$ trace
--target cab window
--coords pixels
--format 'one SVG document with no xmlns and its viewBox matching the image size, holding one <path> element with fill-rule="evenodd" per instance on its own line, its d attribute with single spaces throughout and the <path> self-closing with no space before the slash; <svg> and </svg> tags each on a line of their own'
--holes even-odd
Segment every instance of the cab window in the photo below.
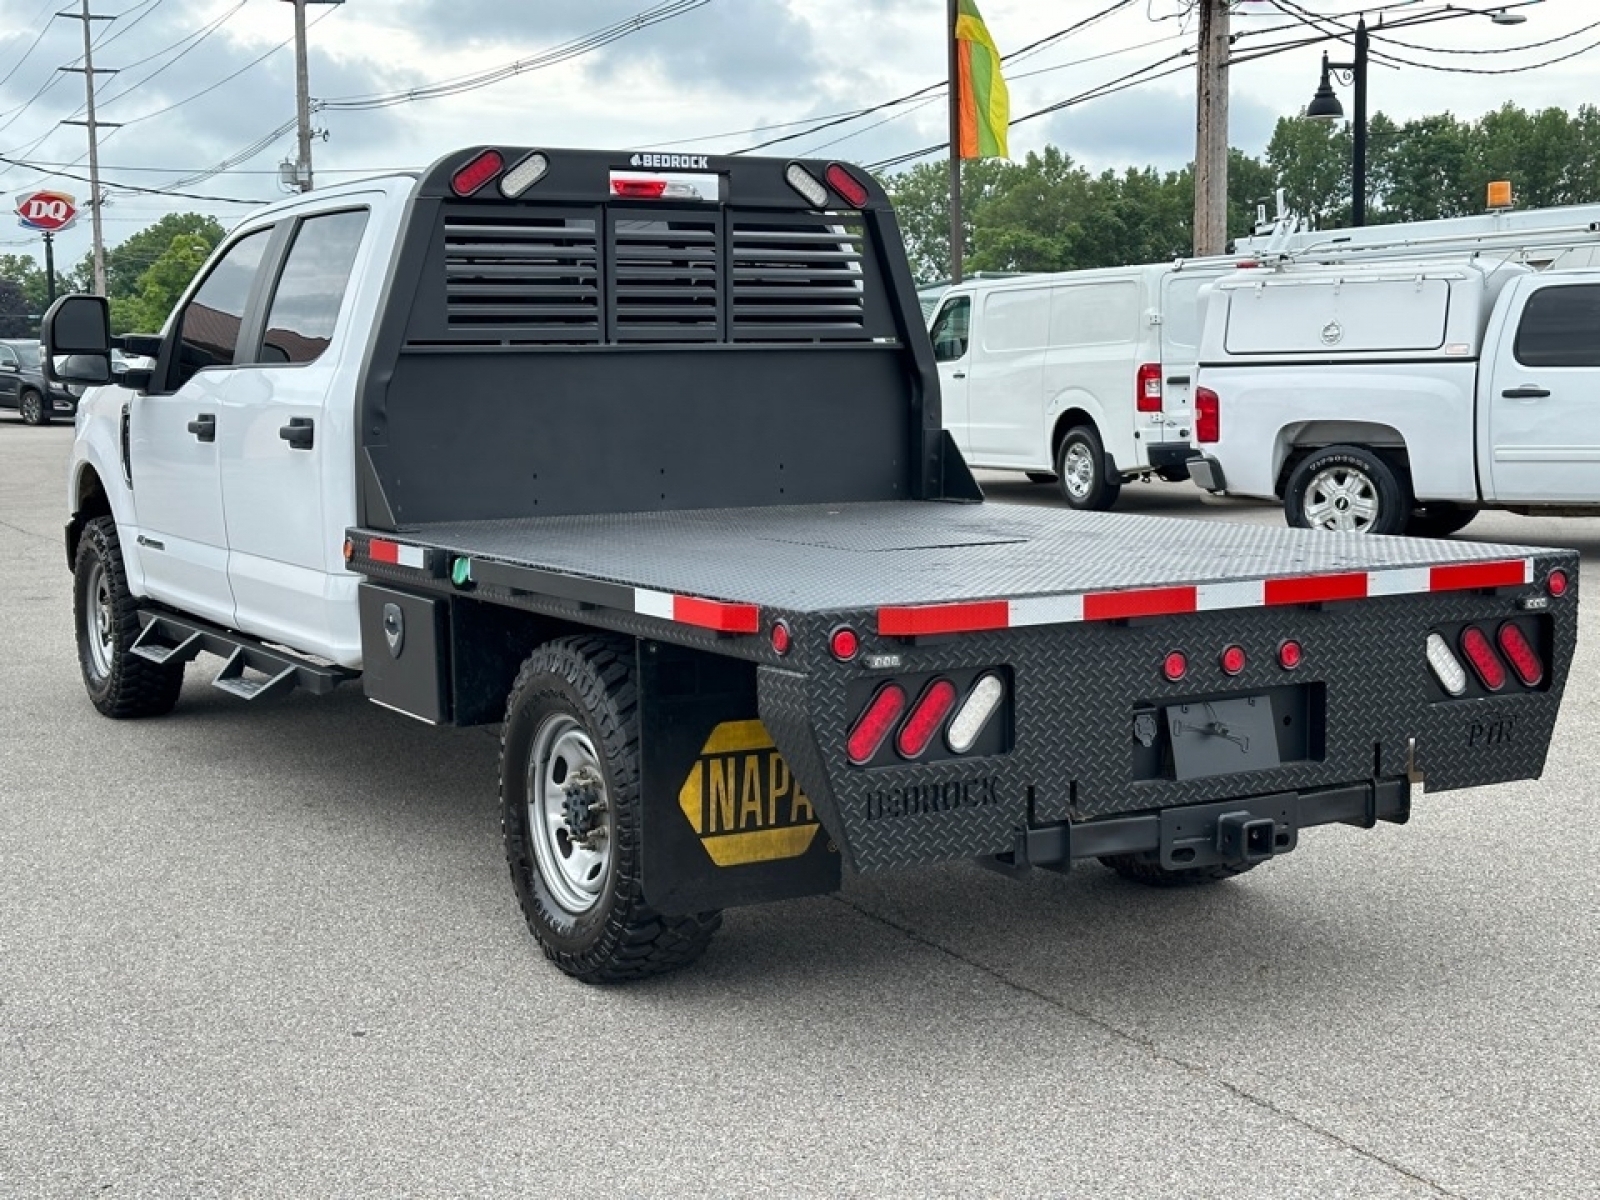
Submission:
<svg viewBox="0 0 1600 1200">
<path fill-rule="evenodd" d="M 10 346 L 0 346 L 0 367 L 8 369 L 16 369 L 19 365 L 16 353 Z"/>
<path fill-rule="evenodd" d="M 308 218 L 300 224 L 272 299 L 263 342 L 257 361 L 264 364 L 304 364 L 317 360 L 330 343 L 367 222 L 368 213 L 364 209 Z"/>
<path fill-rule="evenodd" d="M 179 322 L 175 384 L 179 387 L 201 369 L 234 364 L 245 311 L 266 251 L 271 233 L 269 229 L 254 232 L 235 243 L 215 265 L 199 289 L 182 310 Z"/>
<path fill-rule="evenodd" d="M 954 299 L 947 303 L 938 316 L 931 331 L 936 360 L 941 362 L 958 360 L 966 354 L 969 336 L 971 304 L 969 298 L 963 296 Z"/>
<path fill-rule="evenodd" d="M 1514 349 L 1515 358 L 1522 365 L 1532 367 L 1600 367 L 1600 284 L 1548 286 L 1534 292 L 1526 303 L 1517 332 Z"/>
</svg>

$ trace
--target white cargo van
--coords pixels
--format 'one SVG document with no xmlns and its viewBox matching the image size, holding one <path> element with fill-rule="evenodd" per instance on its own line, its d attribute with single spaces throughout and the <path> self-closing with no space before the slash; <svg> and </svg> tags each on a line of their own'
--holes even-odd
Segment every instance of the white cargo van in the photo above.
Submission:
<svg viewBox="0 0 1600 1200">
<path fill-rule="evenodd" d="M 1197 483 L 1215 493 L 1282 499 L 1289 524 L 1348 531 L 1442 536 L 1460 528 L 1483 508 L 1600 514 L 1600 269 L 1536 271 L 1523 263 L 1431 262 L 1295 266 L 1244 271 L 1215 283 L 1209 300 L 1197 386 L 1196 436 L 1203 454 L 1188 466 Z"/>
<path fill-rule="evenodd" d="M 945 292 L 931 330 L 940 372 L 945 426 L 973 467 L 1021 471 L 1037 483 L 1058 480 L 1066 503 L 1079 509 L 1108 509 L 1115 503 L 1123 481 L 1153 474 L 1172 481 L 1187 479 L 1185 463 L 1191 455 L 1191 378 L 1197 359 L 1200 287 L 1234 268 L 1230 258 L 965 282 Z"/>
</svg>

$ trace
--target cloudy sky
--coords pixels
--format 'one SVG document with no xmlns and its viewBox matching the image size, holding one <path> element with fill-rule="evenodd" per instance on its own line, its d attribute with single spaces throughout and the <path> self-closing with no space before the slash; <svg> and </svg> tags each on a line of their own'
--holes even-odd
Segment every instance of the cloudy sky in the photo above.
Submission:
<svg viewBox="0 0 1600 1200">
<path fill-rule="evenodd" d="M 945 75 L 944 0 L 352 0 L 336 5 L 312 2 L 309 12 L 311 95 L 330 106 L 317 114 L 314 159 L 319 184 L 385 169 L 420 166 L 454 147 L 479 142 L 632 148 L 658 146 L 724 153 L 797 131 L 772 153 L 822 152 L 870 164 L 944 140 L 944 110 L 937 92 L 819 131 L 816 124 L 936 85 Z M 99 85 L 98 117 L 124 127 L 101 132 L 106 238 L 113 244 L 170 211 L 205 211 L 228 223 L 279 192 L 275 169 L 295 148 L 293 9 L 282 0 L 92 0 L 94 31 Z M 980 0 L 1001 51 L 1010 53 L 1071 27 L 1082 26 L 1007 65 L 1015 117 L 1133 77 L 1139 82 L 1018 125 L 1010 134 L 1013 156 L 1053 142 L 1090 167 L 1180 166 L 1192 157 L 1194 17 L 1192 0 Z M 1370 70 L 1371 106 L 1400 120 L 1445 110 L 1470 118 L 1509 101 L 1528 108 L 1594 103 L 1600 56 L 1600 5 L 1593 0 L 1544 0 L 1521 8 L 1528 21 L 1509 27 L 1472 14 L 1400 31 L 1373 45 L 1408 63 Z M 87 196 L 85 129 L 60 122 L 83 119 L 83 75 L 57 69 L 82 65 L 82 23 L 52 15 L 80 0 L 0 0 L 0 184 L 11 197 L 41 186 Z M 1277 53 L 1231 71 L 1231 143 L 1252 154 L 1262 151 L 1277 118 L 1303 108 L 1315 87 L 1323 43 Z M 1310 17 L 1330 32 L 1362 11 L 1360 0 L 1237 0 L 1235 55 L 1311 35 Z M 1449 7 L 1429 0 L 1374 0 L 1363 11 L 1409 22 Z M 58 263 L 74 264 L 89 248 L 88 218 L 57 239 Z M 38 238 L 13 226 L 0 252 L 34 252 Z M 190 193 L 205 199 L 137 194 L 125 185 Z M 1456 7 L 1494 8 L 1497 0 L 1457 0 Z M 418 94 L 454 82 L 445 95 Z"/>
</svg>

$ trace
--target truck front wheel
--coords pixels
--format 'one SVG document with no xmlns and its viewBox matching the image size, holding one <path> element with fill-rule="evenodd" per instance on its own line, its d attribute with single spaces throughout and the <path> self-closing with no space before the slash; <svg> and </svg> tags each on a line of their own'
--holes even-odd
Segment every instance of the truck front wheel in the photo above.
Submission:
<svg viewBox="0 0 1600 1200">
<path fill-rule="evenodd" d="M 1121 480 L 1108 473 L 1103 445 L 1093 426 L 1083 425 L 1069 429 L 1057 451 L 1057 474 L 1062 495 L 1070 507 L 1081 510 L 1106 511 L 1114 506 L 1120 494 Z"/>
<path fill-rule="evenodd" d="M 647 907 L 641 891 L 642 832 L 638 717 L 632 643 L 612 636 L 560 638 L 537 649 L 525 662 L 511 691 L 502 736 L 501 774 L 502 828 L 511 879 L 529 928 L 549 959 L 565 972 L 587 983 L 616 983 L 665 973 L 698 959 L 721 922 L 718 911 L 668 918 Z"/>
<path fill-rule="evenodd" d="M 1290 526 L 1345 532 L 1397 534 L 1404 532 L 1411 514 L 1411 502 L 1400 476 L 1377 454 L 1363 446 L 1335 445 L 1316 451 L 1303 460 L 1290 475 L 1284 497 L 1285 515 Z"/>
<path fill-rule="evenodd" d="M 156 663 L 131 653 L 131 646 L 140 633 L 137 599 L 128 590 L 114 518 L 105 515 L 85 523 L 74 562 L 74 620 L 81 673 L 92 704 L 104 715 L 119 718 L 163 715 L 175 707 L 183 682 L 183 664 Z"/>
<path fill-rule="evenodd" d="M 1125 854 L 1100 857 L 1101 863 L 1125 879 L 1153 887 L 1172 888 L 1196 886 L 1224 881 L 1249 871 L 1257 864 L 1216 864 L 1207 866 L 1183 868 L 1165 868 L 1154 857 L 1141 854 Z"/>
</svg>

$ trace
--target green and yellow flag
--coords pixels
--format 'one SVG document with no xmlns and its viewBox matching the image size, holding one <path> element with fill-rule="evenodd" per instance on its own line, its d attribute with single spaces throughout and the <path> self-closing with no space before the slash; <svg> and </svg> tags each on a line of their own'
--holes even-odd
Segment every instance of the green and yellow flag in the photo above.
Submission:
<svg viewBox="0 0 1600 1200">
<path fill-rule="evenodd" d="M 1001 73 L 1001 56 L 978 10 L 975 0 L 958 0 L 958 13 L 954 33 L 957 51 L 958 77 L 953 82 L 958 89 L 959 111 L 959 154 L 961 158 L 1008 157 L 1007 134 L 1009 119 L 1009 100 L 1007 88 Z"/>
</svg>

